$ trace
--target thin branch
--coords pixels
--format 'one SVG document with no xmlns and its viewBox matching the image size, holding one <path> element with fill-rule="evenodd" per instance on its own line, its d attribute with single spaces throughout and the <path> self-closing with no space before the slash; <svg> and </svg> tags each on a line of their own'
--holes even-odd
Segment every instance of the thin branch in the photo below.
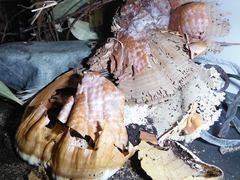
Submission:
<svg viewBox="0 0 240 180">
<path fill-rule="evenodd" d="M 32 11 L 30 12 L 33 12 L 42 11 L 46 9 L 54 6 L 58 4 L 56 1 L 43 1 L 45 2 L 41 2 L 43 3 L 42 7 L 30 10 Z"/>
<path fill-rule="evenodd" d="M 55 33 L 54 32 L 52 27 L 52 23 L 50 22 L 48 23 L 49 27 L 49 31 L 54 41 L 56 41 Z"/>
<path fill-rule="evenodd" d="M 216 42 L 222 46 L 239 46 L 240 44 L 240 43 L 236 43 L 224 42 Z"/>
<path fill-rule="evenodd" d="M 34 4 L 34 6 L 38 7 L 36 9 L 32 9 L 31 12 L 36 12 L 33 19 L 31 23 L 33 25 L 34 23 L 38 18 L 43 11 L 47 9 L 56 5 L 57 5 L 57 2 L 55 1 L 46 1 L 39 3 L 39 2 Z"/>
<path fill-rule="evenodd" d="M 235 74 L 231 74 L 229 73 L 227 74 L 229 78 L 233 78 L 237 80 L 240 80 L 240 76 Z"/>
<path fill-rule="evenodd" d="M 5 39 L 8 26 L 8 22 L 9 23 L 7 19 L 6 24 L 4 28 L 4 31 L 2 36 L 1 43 L 3 43 Z M 6 19 L 8 18 L 6 17 L 5 15 Z"/>
<path fill-rule="evenodd" d="M 233 102 L 229 105 L 226 115 L 226 120 L 223 125 L 218 134 L 219 137 L 226 137 L 227 133 L 228 134 L 230 126 L 230 124 L 234 119 L 237 112 L 239 101 L 240 103 L 240 89 L 237 94 L 234 98 Z"/>
</svg>

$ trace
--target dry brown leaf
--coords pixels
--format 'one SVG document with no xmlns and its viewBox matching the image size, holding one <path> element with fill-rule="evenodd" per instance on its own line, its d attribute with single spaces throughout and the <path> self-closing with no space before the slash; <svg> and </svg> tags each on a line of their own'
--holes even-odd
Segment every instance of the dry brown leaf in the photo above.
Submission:
<svg viewBox="0 0 240 180">
<path fill-rule="evenodd" d="M 149 142 L 155 145 L 159 144 L 158 143 L 158 141 L 155 134 L 152 134 L 144 131 L 140 131 L 140 139 L 146 142 Z"/>
<path fill-rule="evenodd" d="M 188 117 L 186 126 L 185 126 L 183 130 L 185 133 L 186 134 L 190 134 L 194 132 L 194 131 L 202 125 L 202 119 L 200 115 L 200 114 L 195 111 L 190 117 Z"/>
<path fill-rule="evenodd" d="M 193 59 L 198 56 L 203 54 L 207 51 L 208 45 L 206 41 L 200 41 L 198 42 L 194 42 L 187 44 L 186 43 L 186 48 L 189 50 L 190 58 Z"/>
<path fill-rule="evenodd" d="M 183 131 L 187 134 L 191 134 L 192 133 L 198 128 L 201 126 L 201 121 L 202 123 L 201 117 L 196 111 L 198 106 L 197 103 L 193 102 L 188 111 L 182 118 L 179 122 L 175 123 L 171 128 L 160 137 L 159 141 L 158 141 L 161 146 L 163 146 L 165 140 L 170 139 L 177 139 L 177 137 L 181 136 L 181 135 Z"/>
<path fill-rule="evenodd" d="M 141 162 L 141 166 L 152 179 L 155 180 L 165 179 L 176 180 L 182 179 L 187 180 L 193 179 L 196 180 L 212 179 L 218 180 L 223 179 L 223 174 L 222 170 L 212 165 L 203 162 L 193 154 L 187 149 L 178 143 L 169 141 L 169 150 L 161 150 L 150 145 L 144 141 L 140 141 L 142 142 L 138 146 L 139 151 L 138 153 L 138 157 Z"/>
</svg>

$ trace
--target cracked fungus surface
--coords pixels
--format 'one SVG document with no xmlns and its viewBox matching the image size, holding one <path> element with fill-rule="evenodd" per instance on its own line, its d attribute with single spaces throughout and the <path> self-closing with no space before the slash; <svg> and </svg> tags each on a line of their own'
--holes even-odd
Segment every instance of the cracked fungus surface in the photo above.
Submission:
<svg viewBox="0 0 240 180">
<path fill-rule="evenodd" d="M 31 164 L 37 164 L 42 163 L 52 168 L 54 176 L 58 179 L 62 177 L 70 179 L 75 178 L 101 178 L 108 177 L 117 171 L 125 162 L 128 158 L 129 153 L 127 149 L 128 139 L 126 129 L 123 122 L 124 96 L 112 83 L 97 73 L 87 73 L 82 77 L 70 71 L 57 79 L 40 93 L 34 99 L 29 105 L 25 112 L 23 119 L 16 136 L 19 154 Z M 68 118 L 65 122 L 63 119 L 58 120 L 59 115 L 65 113 Z M 69 103 L 73 99 L 75 103 Z M 69 111 L 69 105 L 71 110 Z"/>
</svg>

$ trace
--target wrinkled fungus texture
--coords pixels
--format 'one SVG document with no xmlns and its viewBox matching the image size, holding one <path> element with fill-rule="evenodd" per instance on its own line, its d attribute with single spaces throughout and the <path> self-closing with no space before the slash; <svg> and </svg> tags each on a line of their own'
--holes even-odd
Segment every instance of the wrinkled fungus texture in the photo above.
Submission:
<svg viewBox="0 0 240 180">
<path fill-rule="evenodd" d="M 222 81 L 219 74 L 214 68 L 207 69 L 191 60 L 213 46 L 212 37 L 225 35 L 229 28 L 228 22 L 217 9 L 214 3 L 204 2 L 191 2 L 187 0 L 141 0 L 139 1 L 127 1 L 120 12 L 120 16 L 115 15 L 112 29 L 115 31 L 115 36 L 102 46 L 96 52 L 89 60 L 90 69 L 81 75 L 73 71 L 65 73 L 44 89 L 31 101 L 26 110 L 16 136 L 18 151 L 21 156 L 31 164 L 37 164 L 41 163 L 52 168 L 54 177 L 72 179 L 106 179 L 119 169 L 133 153 L 128 147 L 129 143 L 125 126 L 137 125 L 143 127 L 150 127 L 156 131 L 159 145 L 164 145 L 169 139 L 180 141 L 190 142 L 199 137 L 202 130 L 207 130 L 219 118 L 221 111 L 217 108 L 224 99 L 224 94 L 218 90 L 222 88 Z M 95 71 L 111 74 L 115 85 Z M 176 160 L 182 164 L 181 160 L 182 156 L 176 158 L 180 152 L 171 152 Z M 172 30 L 180 32 L 168 31 Z"/>
<path fill-rule="evenodd" d="M 64 178 L 71 179 L 75 178 L 84 179 L 105 178 L 110 176 L 120 168 L 128 158 L 127 144 L 128 140 L 126 129 L 123 121 L 124 101 L 124 97 L 123 93 L 119 91 L 115 85 L 97 73 L 87 73 L 82 77 L 71 71 L 62 75 L 37 95 L 29 105 L 26 110 L 21 123 L 16 134 L 16 138 L 19 154 L 31 164 L 37 164 L 41 163 L 52 168 L 53 174 L 56 178 Z M 67 88 L 74 87 L 70 94 L 66 94 Z M 57 93 L 61 88 L 65 88 L 64 94 Z M 59 101 L 56 96 L 67 99 L 65 101 Z M 74 78 L 75 76 L 75 82 L 71 84 Z M 56 111 L 57 106 L 60 110 Z"/>
<path fill-rule="evenodd" d="M 155 1 L 144 0 L 140 1 L 127 1 L 127 2 L 120 11 L 120 15 L 116 15 L 114 19 L 113 28 L 115 32 L 115 37 L 110 39 L 110 41 L 103 47 L 99 49 L 95 55 L 88 61 L 91 70 L 97 71 L 108 68 L 107 64 L 110 60 L 110 70 L 120 82 L 142 73 L 146 70 L 151 67 L 150 57 L 151 55 L 151 47 L 148 46 L 149 36 L 153 30 L 162 31 L 176 31 L 182 35 L 186 35 L 188 37 L 185 41 L 185 50 L 189 50 L 189 55 L 191 59 L 208 51 L 218 52 L 222 50 L 221 46 L 213 41 L 215 37 L 226 35 L 229 30 L 229 23 L 221 11 L 217 9 L 217 5 L 209 2 L 194 2 L 182 0 L 173 0 L 169 1 L 165 0 L 153 0 Z"/>
<path fill-rule="evenodd" d="M 169 28 L 169 29 L 174 31 L 178 31 L 182 34 L 188 34 L 191 39 L 189 40 L 194 41 L 203 40 L 203 41 L 207 39 L 207 30 L 209 26 L 209 19 L 206 8 L 207 8 L 205 3 L 191 3 L 184 5 L 181 6 L 172 11 L 170 19 Z"/>
<path fill-rule="evenodd" d="M 224 99 L 224 93 L 216 91 L 222 88 L 222 81 L 217 71 L 213 68 L 209 69 L 199 66 L 199 71 L 194 78 L 187 83 L 184 87 L 179 90 L 172 96 L 165 98 L 165 102 L 157 103 L 159 104 L 149 105 L 145 104 L 131 105 L 131 104 L 126 107 L 125 120 L 126 124 L 136 123 L 140 125 L 144 125 L 148 124 L 146 117 L 152 119 L 152 123 L 156 128 L 158 137 L 160 137 L 168 131 L 173 128 L 177 127 L 179 125 L 175 122 L 180 122 L 188 118 L 189 108 L 193 103 L 197 105 L 196 110 L 192 113 L 196 112 L 201 120 L 201 125 L 197 125 L 191 133 L 182 134 L 182 131 L 170 133 L 170 135 L 166 138 L 183 141 L 190 142 L 199 137 L 202 130 L 208 130 L 213 123 L 217 121 L 221 113 L 221 109 L 217 108 Z M 179 129 L 184 130 L 184 126 Z M 131 117 L 135 117 L 134 121 Z"/>
</svg>

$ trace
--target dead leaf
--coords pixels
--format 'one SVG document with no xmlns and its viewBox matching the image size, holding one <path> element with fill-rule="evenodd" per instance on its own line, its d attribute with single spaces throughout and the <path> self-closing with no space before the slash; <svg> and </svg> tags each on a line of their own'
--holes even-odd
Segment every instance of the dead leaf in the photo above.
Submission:
<svg viewBox="0 0 240 180">
<path fill-rule="evenodd" d="M 222 170 L 217 167 L 208 164 L 203 162 L 197 157 L 182 145 L 178 143 L 173 141 L 169 141 L 169 150 L 162 150 L 157 148 L 150 145 L 143 140 L 138 146 L 139 151 L 138 154 L 138 159 L 141 161 L 141 165 L 148 175 L 152 177 L 153 180 L 159 180 L 164 179 L 177 180 L 182 179 L 186 180 L 192 179 L 196 180 L 197 179 L 223 179 L 223 174 Z"/>
<path fill-rule="evenodd" d="M 193 113 L 193 114 L 188 117 L 186 126 L 185 127 L 183 130 L 185 134 L 189 134 L 193 133 L 196 129 L 202 125 L 202 119 L 200 114 L 196 112 Z"/>
<path fill-rule="evenodd" d="M 92 31 L 91 32 L 90 26 L 91 25 L 87 22 L 81 20 L 77 20 L 73 25 L 70 30 L 71 30 L 71 33 L 79 40 L 86 40 L 84 41 L 96 39 L 98 38 L 96 33 Z M 68 20 L 70 25 L 76 20 L 73 18 L 69 18 Z"/>
<path fill-rule="evenodd" d="M 140 139 L 145 141 L 148 142 L 153 143 L 151 144 L 157 145 L 158 143 L 157 139 L 155 134 L 152 134 L 144 131 L 140 131 Z"/>
</svg>

